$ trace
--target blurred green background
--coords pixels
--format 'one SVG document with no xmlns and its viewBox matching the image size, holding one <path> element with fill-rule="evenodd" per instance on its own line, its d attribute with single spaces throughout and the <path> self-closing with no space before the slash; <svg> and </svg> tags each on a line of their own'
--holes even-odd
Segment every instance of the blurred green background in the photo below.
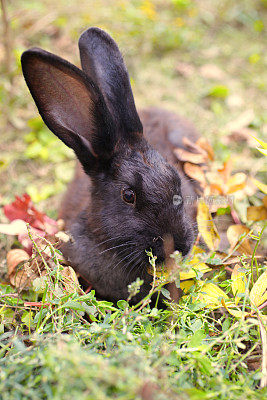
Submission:
<svg viewBox="0 0 267 400">
<path fill-rule="evenodd" d="M 175 111 L 189 118 L 196 126 L 200 133 L 209 139 L 215 150 L 218 164 L 232 156 L 236 170 L 251 171 L 261 177 L 265 173 L 264 158 L 251 145 L 246 135 L 252 134 L 262 139 L 267 131 L 264 115 L 266 108 L 266 41 L 264 21 L 267 5 L 266 0 L 157 0 L 153 1 L 145 0 L 81 0 L 77 1 L 31 0 L 2 0 L 0 59 L 1 79 L 0 88 L 1 118 L 0 188 L 0 206 L 10 202 L 14 197 L 27 191 L 41 210 L 46 210 L 50 216 L 56 217 L 59 201 L 66 184 L 71 178 L 74 164 L 72 151 L 65 147 L 43 124 L 22 77 L 20 59 L 22 51 L 32 46 L 38 46 L 57 54 L 79 65 L 77 41 L 81 32 L 90 26 L 98 26 L 108 31 L 119 44 L 128 67 L 138 108 L 158 106 Z M 239 130 L 246 129 L 238 140 L 233 140 L 230 135 L 232 122 L 239 124 Z"/>
</svg>

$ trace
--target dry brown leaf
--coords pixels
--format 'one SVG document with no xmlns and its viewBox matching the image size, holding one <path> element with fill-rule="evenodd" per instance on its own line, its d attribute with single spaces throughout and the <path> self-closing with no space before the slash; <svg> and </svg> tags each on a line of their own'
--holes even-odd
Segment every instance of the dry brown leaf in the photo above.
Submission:
<svg viewBox="0 0 267 400">
<path fill-rule="evenodd" d="M 238 243 L 242 241 L 242 244 L 238 247 L 237 251 L 242 254 L 244 253 L 247 255 L 251 255 L 252 251 L 250 243 L 248 238 L 242 239 L 241 240 L 241 236 L 248 235 L 250 231 L 250 229 L 245 226 L 241 224 L 237 224 L 235 225 L 231 225 L 227 230 L 227 238 L 230 244 L 230 253 L 235 248 Z"/>
<path fill-rule="evenodd" d="M 201 199 L 198 204 L 197 216 L 197 220 L 198 228 L 199 232 L 203 238 L 209 249 L 213 251 L 217 249 L 219 245 L 220 241 L 220 237 L 216 227 L 213 221 L 210 213 L 209 208 L 206 204 L 203 199 Z"/>
<path fill-rule="evenodd" d="M 188 137 L 184 136 L 182 139 L 182 141 L 185 147 L 187 147 L 187 151 L 188 150 L 192 151 L 191 150 L 195 153 L 197 153 L 201 154 L 206 155 L 206 151 L 195 143 L 196 142 L 191 141 Z"/>
<path fill-rule="evenodd" d="M 29 257 L 28 253 L 21 249 L 12 249 L 7 254 L 7 261 L 8 273 L 9 279 L 11 284 L 20 290 L 22 290 L 30 287 L 32 280 L 39 276 L 32 270 L 28 261 L 30 257 Z"/>
<path fill-rule="evenodd" d="M 183 167 L 184 168 L 184 172 L 191 178 L 197 181 L 204 187 L 206 184 L 206 180 L 205 175 L 203 169 L 199 166 L 198 165 L 187 162 L 186 162 Z"/>
<path fill-rule="evenodd" d="M 212 147 L 207 140 L 203 137 L 202 137 L 197 140 L 196 145 L 205 150 L 208 155 L 210 160 L 214 160 L 214 151 Z"/>
<path fill-rule="evenodd" d="M 261 206 L 251 206 L 247 208 L 247 220 L 256 221 L 264 220 L 267 219 L 267 208 L 263 205 Z"/>
<path fill-rule="evenodd" d="M 189 151 L 179 148 L 175 148 L 173 151 L 178 160 L 181 161 L 186 162 L 186 161 L 190 162 L 194 164 L 202 164 L 207 162 L 208 160 L 208 158 L 207 153 L 201 153 L 203 154 L 189 152 Z"/>
<path fill-rule="evenodd" d="M 21 249 L 11 249 L 7 254 L 7 259 L 8 275 L 11 275 L 14 271 L 17 266 L 21 263 L 29 260 L 30 257 L 29 256 L 27 252 Z"/>
<path fill-rule="evenodd" d="M 77 276 L 73 268 L 69 266 L 65 266 L 61 272 L 61 274 L 63 278 L 63 283 L 67 293 L 69 294 L 72 293 L 79 291 L 80 288 Z"/>
<path fill-rule="evenodd" d="M 267 209 L 267 194 L 266 197 L 265 195 L 263 199 L 262 200 L 263 204 Z"/>
</svg>

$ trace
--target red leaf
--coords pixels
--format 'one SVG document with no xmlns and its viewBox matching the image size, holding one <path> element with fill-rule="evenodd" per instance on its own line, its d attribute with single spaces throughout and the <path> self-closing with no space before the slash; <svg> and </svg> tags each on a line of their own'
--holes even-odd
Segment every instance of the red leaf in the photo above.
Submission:
<svg viewBox="0 0 267 400">
<path fill-rule="evenodd" d="M 34 206 L 32 201 L 29 195 L 25 193 L 22 197 L 16 196 L 16 200 L 12 203 L 8 205 L 4 206 L 4 212 L 7 218 L 11 221 L 16 219 L 20 219 L 30 224 L 32 227 L 51 235 L 55 234 L 58 230 L 56 221 L 50 218 L 43 213 L 38 211 Z"/>
</svg>

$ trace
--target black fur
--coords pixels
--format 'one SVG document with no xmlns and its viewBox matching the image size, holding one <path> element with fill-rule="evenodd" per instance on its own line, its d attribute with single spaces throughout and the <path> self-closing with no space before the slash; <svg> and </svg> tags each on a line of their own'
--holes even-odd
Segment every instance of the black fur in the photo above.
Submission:
<svg viewBox="0 0 267 400">
<path fill-rule="evenodd" d="M 102 30 L 94 27 L 87 30 L 82 34 L 79 40 L 80 57 L 83 71 L 97 83 L 105 99 L 107 105 L 113 117 L 118 129 L 126 138 L 135 141 L 136 136 L 131 133 L 143 133 L 143 128 L 141 122 L 137 113 L 131 88 L 127 69 L 117 45 L 113 39 L 108 34 Z"/>
<path fill-rule="evenodd" d="M 183 204 L 175 205 L 172 200 L 174 195 L 181 195 L 181 180 L 176 169 L 148 144 L 142 133 L 143 129 L 135 107 L 127 71 L 117 45 L 106 33 L 97 28 L 92 28 L 82 34 L 79 43 L 84 73 L 71 64 L 54 55 L 39 49 L 33 49 L 25 52 L 22 56 L 22 65 L 24 77 L 45 123 L 61 140 L 74 150 L 87 175 L 88 191 L 88 204 L 68 226 L 73 239 L 62 248 L 64 255 L 81 275 L 92 284 L 98 296 L 113 301 L 128 297 L 127 285 L 139 277 L 145 281 L 140 293 L 133 299 L 134 303 L 147 294 L 150 289 L 151 277 L 147 272 L 148 258 L 145 251 L 151 249 L 159 262 L 165 260 L 164 241 L 167 236 L 173 238 L 174 248 L 185 255 L 189 252 L 193 242 L 193 228 L 186 215 Z M 136 204 L 127 204 L 122 197 L 122 190 L 131 188 L 136 194 Z M 74 197 L 79 195 L 74 192 L 70 195 Z"/>
</svg>

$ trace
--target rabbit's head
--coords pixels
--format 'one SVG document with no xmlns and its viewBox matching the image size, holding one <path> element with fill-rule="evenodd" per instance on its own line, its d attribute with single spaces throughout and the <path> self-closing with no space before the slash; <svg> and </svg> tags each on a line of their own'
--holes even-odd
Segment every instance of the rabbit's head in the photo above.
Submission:
<svg viewBox="0 0 267 400">
<path fill-rule="evenodd" d="M 147 143 L 143 135 L 143 128 L 136 110 L 127 70 L 117 46 L 111 37 L 98 28 L 91 28 L 82 34 L 79 42 L 82 70 L 57 56 L 37 48 L 30 49 L 22 54 L 23 73 L 30 91 L 41 115 L 48 128 L 68 146 L 72 148 L 92 182 L 91 204 L 86 223 L 94 234 L 96 243 L 103 243 L 102 252 L 112 251 L 123 265 L 126 253 L 122 251 L 124 244 L 128 244 L 128 252 L 133 254 L 132 263 L 145 266 L 147 262 L 146 250 L 150 249 L 160 262 L 165 259 L 164 242 L 166 237 L 172 238 L 173 248 L 186 255 L 192 246 L 193 238 L 192 224 L 187 221 L 182 199 L 181 180 L 176 169 L 167 163 L 165 159 Z"/>
</svg>

